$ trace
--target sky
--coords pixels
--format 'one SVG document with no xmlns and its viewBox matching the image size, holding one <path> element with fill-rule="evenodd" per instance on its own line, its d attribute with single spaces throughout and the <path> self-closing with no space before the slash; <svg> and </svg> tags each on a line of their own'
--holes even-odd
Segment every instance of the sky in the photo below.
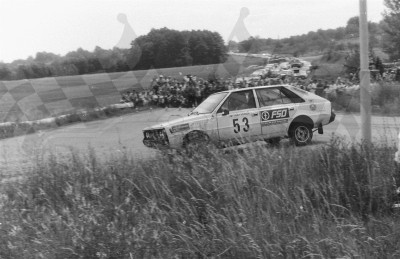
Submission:
<svg viewBox="0 0 400 259">
<path fill-rule="evenodd" d="M 359 0 L 0 0 L 0 61 L 9 63 L 17 59 L 25 59 L 43 51 L 63 55 L 80 47 L 86 50 L 93 51 L 96 46 L 109 50 L 115 46 L 129 48 L 129 42 L 138 36 L 145 35 L 153 28 L 158 29 L 164 27 L 177 30 L 207 30 L 219 32 L 226 42 L 230 40 L 240 41 L 251 36 L 259 36 L 263 38 L 282 38 L 302 34 L 320 29 L 333 29 L 345 26 L 350 17 L 359 16 Z M 384 9 L 383 0 L 368 0 L 368 21 L 381 22 Z"/>
</svg>

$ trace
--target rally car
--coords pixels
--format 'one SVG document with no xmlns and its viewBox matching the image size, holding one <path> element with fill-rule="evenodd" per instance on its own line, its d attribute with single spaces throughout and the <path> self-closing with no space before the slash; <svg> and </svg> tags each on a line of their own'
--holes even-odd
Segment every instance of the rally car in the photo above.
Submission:
<svg viewBox="0 0 400 259">
<path fill-rule="evenodd" d="M 276 143 L 283 138 L 290 138 L 297 146 L 309 144 L 312 139 L 314 130 L 323 135 L 323 126 L 334 121 L 335 115 L 328 100 L 299 88 L 287 85 L 274 85 L 237 89 L 219 92 L 211 95 L 185 117 L 143 129 L 144 138 L 143 142 L 145 146 L 153 148 L 181 148 L 193 144 L 213 142 L 218 145 L 242 144 L 248 142 L 263 140 Z"/>
</svg>

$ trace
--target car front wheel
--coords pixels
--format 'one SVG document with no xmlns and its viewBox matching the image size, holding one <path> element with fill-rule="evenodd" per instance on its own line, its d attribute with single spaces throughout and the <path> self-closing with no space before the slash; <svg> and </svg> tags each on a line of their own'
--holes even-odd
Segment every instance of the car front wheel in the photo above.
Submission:
<svg viewBox="0 0 400 259">
<path fill-rule="evenodd" d="M 291 127 L 290 131 L 290 135 L 291 139 L 297 147 L 298 146 L 303 146 L 308 144 L 311 142 L 313 135 L 312 128 L 310 125 L 303 123 L 296 123 Z"/>
<path fill-rule="evenodd" d="M 196 148 L 200 146 L 204 146 L 208 144 L 210 141 L 209 136 L 205 133 L 201 131 L 192 131 L 185 136 L 183 145 L 184 145 L 185 148 L 192 147 Z"/>
</svg>

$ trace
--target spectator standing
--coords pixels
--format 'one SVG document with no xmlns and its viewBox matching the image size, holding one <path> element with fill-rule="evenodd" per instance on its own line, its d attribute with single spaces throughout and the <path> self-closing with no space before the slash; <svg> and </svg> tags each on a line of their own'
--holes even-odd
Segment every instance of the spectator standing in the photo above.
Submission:
<svg viewBox="0 0 400 259">
<path fill-rule="evenodd" d="M 315 93 L 316 87 L 316 80 L 313 80 L 312 83 L 311 83 L 306 86 L 306 90 L 310 92 Z"/>
<path fill-rule="evenodd" d="M 193 107 L 195 103 L 195 90 L 193 85 L 189 84 L 186 88 L 186 91 L 185 92 L 189 107 Z"/>
<path fill-rule="evenodd" d="M 131 102 L 133 106 L 131 107 L 134 108 L 135 106 L 135 99 L 134 90 L 133 92 L 129 92 L 128 98 L 129 102 Z"/>
<path fill-rule="evenodd" d="M 316 83 L 315 94 L 319 96 L 324 97 L 324 85 L 321 80 L 318 80 L 318 81 L 317 85 Z"/>
<path fill-rule="evenodd" d="M 195 104 L 196 106 L 200 104 L 202 100 L 201 90 L 199 85 L 196 85 L 195 88 Z"/>
</svg>

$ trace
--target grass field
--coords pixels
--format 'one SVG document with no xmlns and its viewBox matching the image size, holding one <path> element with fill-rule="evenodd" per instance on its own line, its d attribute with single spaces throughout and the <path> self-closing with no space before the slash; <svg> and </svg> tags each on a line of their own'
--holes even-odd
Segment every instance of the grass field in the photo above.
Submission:
<svg viewBox="0 0 400 259">
<path fill-rule="evenodd" d="M 0 258 L 211 258 L 400 258 L 400 214 L 391 208 L 395 201 L 393 177 L 399 179 L 393 159 L 394 147 L 375 145 L 347 145 L 336 138 L 328 144 L 316 149 L 288 148 L 263 148 L 257 145 L 242 149 L 224 152 L 210 148 L 170 156 L 162 155 L 139 161 L 133 159 L 127 154 L 115 155 L 102 162 L 91 149 L 83 156 L 74 152 L 62 158 L 54 156 L 44 159 L 38 154 L 37 164 L 19 181 L 0 184 Z"/>
<path fill-rule="evenodd" d="M 111 73 L 93 74 L 74 76 L 63 76 L 59 77 L 12 81 L 0 81 L 0 122 L 35 120 L 52 116 L 68 113 L 82 109 L 89 109 L 97 107 L 102 107 L 119 102 L 121 92 L 134 89 L 140 91 L 148 89 L 154 76 L 161 75 L 170 76 L 181 80 L 184 75 L 191 74 L 205 79 L 214 78 L 224 78 L 233 77 L 246 71 L 247 66 L 255 64 L 262 64 L 263 60 L 259 58 L 230 56 L 226 63 L 220 64 L 210 65 L 147 70 Z"/>
</svg>

